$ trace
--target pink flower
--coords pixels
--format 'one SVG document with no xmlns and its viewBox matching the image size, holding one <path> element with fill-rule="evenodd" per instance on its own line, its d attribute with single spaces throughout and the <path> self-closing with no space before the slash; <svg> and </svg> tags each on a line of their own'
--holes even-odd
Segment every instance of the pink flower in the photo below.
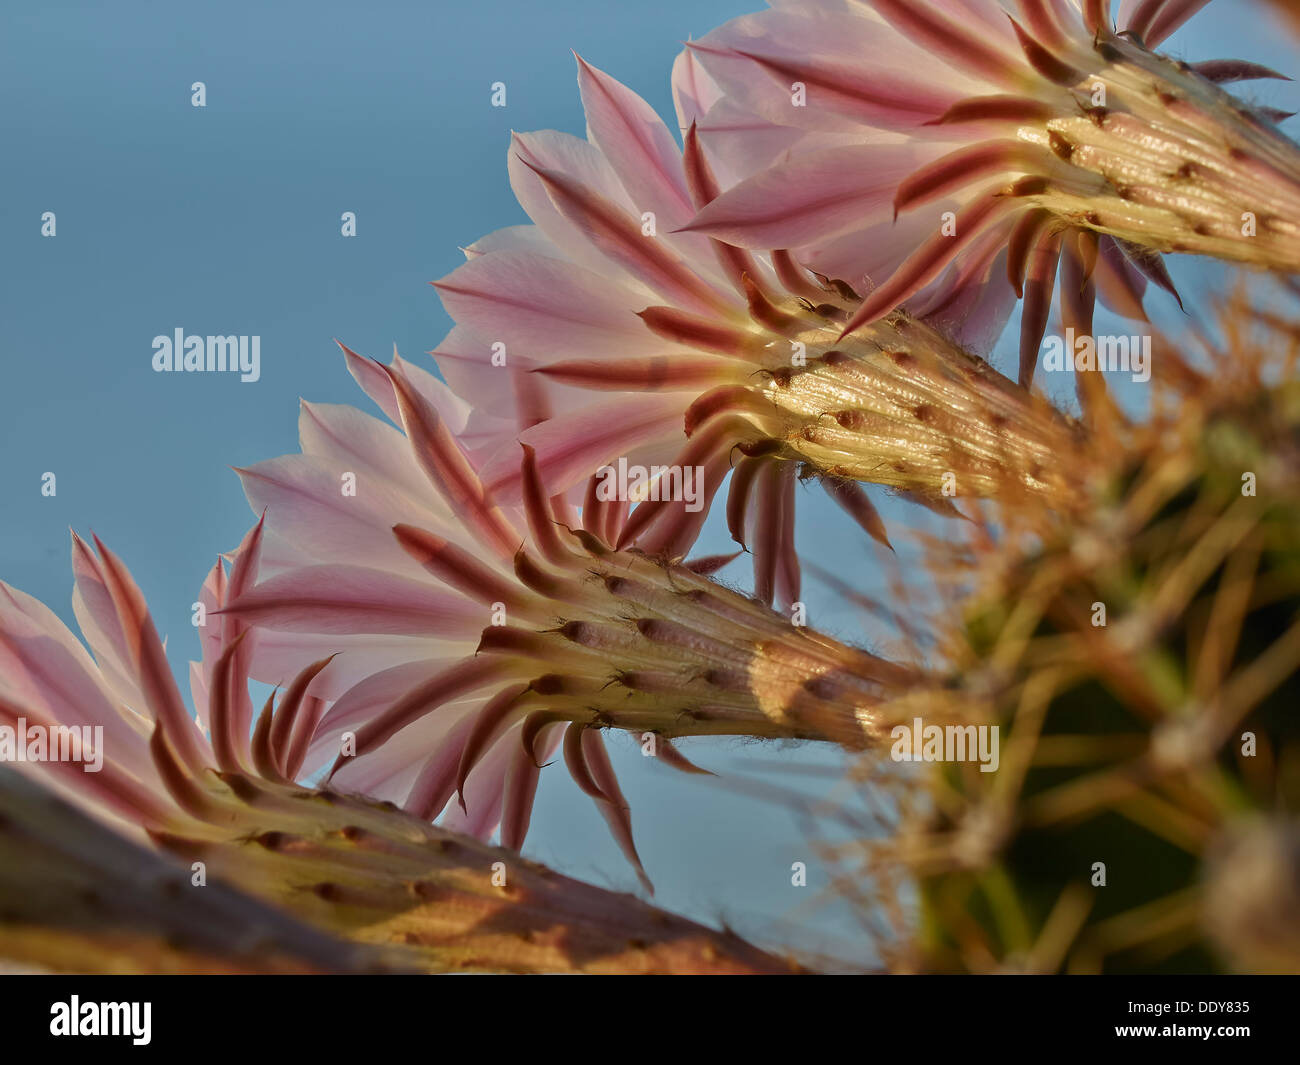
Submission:
<svg viewBox="0 0 1300 1065">
<path fill-rule="evenodd" d="M 98 553 L 74 535 L 75 612 L 91 652 L 40 602 L 0 581 L 0 774 L 17 768 L 117 830 L 185 858 L 183 866 L 94 833 L 74 814 L 42 805 L 42 791 L 3 784 L 7 853 L 38 853 L 29 883 L 58 893 L 101 873 L 136 893 L 115 901 L 77 896 L 69 913 L 92 921 L 86 929 L 56 927 L 46 943 L 49 900 L 20 900 L 11 922 L 21 951 L 62 966 L 228 969 L 255 954 L 257 969 L 313 968 L 587 972 L 788 972 L 798 966 L 642 902 L 558 875 L 506 851 L 428 824 L 367 797 L 300 785 L 309 743 L 328 704 L 321 696 L 329 658 L 309 663 L 251 722 L 244 660 L 256 635 L 224 607 L 230 597 L 252 595 L 263 545 L 260 522 L 237 549 L 229 573 L 219 559 L 203 587 L 203 659 L 191 670 L 196 703 L 211 730 L 211 741 L 186 710 L 140 590 L 120 559 L 95 540 Z M 317 934 L 285 916 L 284 912 L 349 939 L 394 949 L 373 950 Z M 57 873 L 78 846 L 88 847 L 86 868 L 62 879 Z M 588 758 L 592 779 L 604 782 L 599 760 Z M 227 891 L 236 885 L 275 909 Z M 25 761 L 3 747 L 10 740 L 22 744 Z M 63 835 L 43 841 L 32 826 Z M 219 924 L 195 929 L 195 917 Z"/>
<path fill-rule="evenodd" d="M 519 506 L 502 505 L 480 476 L 476 458 L 458 439 L 452 420 L 463 413 L 441 382 L 398 358 L 384 366 L 343 349 L 355 378 L 400 429 L 348 407 L 303 404 L 300 426 L 302 451 L 240 471 L 251 503 L 266 514 L 260 583 L 226 591 L 223 619 L 256 626 L 251 669 L 256 678 L 275 682 L 330 654 L 311 691 L 330 702 L 307 751 L 306 772 L 332 759 L 332 786 L 397 802 L 414 814 L 482 837 L 500 825 L 502 843 L 515 850 L 524 842 L 541 765 L 559 746 L 573 779 L 594 799 L 628 858 L 640 870 L 627 809 L 600 736 L 601 728 L 624 728 L 669 765 L 694 771 L 671 744 L 674 736 L 711 735 L 826 739 L 859 746 L 872 738 L 881 686 L 908 677 L 908 671 L 800 627 L 688 567 L 644 552 L 626 520 L 626 508 L 589 492 L 580 519 L 543 483 L 534 451 L 523 448 Z"/>
<path fill-rule="evenodd" d="M 211 824 L 232 821 L 230 792 L 212 773 L 262 772 L 271 780 L 291 780 L 296 776 L 323 702 L 308 690 L 325 661 L 312 664 L 289 685 L 273 718 L 268 703 L 254 735 L 248 691 L 246 625 L 214 615 L 205 623 L 203 661 L 191 666 L 195 700 L 214 732 L 211 743 L 184 704 L 142 594 L 122 562 L 96 539 L 97 553 L 74 533 L 72 562 L 76 583 L 73 606 L 90 654 L 44 604 L 0 581 L 0 718 L 12 729 L 21 721 L 51 736 L 56 729 L 75 730 L 84 741 L 71 747 L 75 757 L 34 761 L 26 765 L 77 802 L 124 830 L 158 836 L 210 837 Z M 201 600 L 207 609 L 218 609 L 228 596 L 250 585 L 256 572 L 261 524 L 244 539 L 228 578 L 219 560 L 204 586 Z"/>
<path fill-rule="evenodd" d="M 1272 127 L 1279 115 L 1250 107 L 1219 89 L 1219 83 L 1279 75 L 1253 64 L 1229 60 L 1190 65 L 1149 52 L 1205 4 L 1206 0 L 1127 0 L 1121 7 L 1122 33 L 1111 29 L 1108 0 L 811 0 L 734 20 L 689 47 L 717 84 L 700 134 L 714 152 L 760 169 L 703 208 L 688 229 L 748 247 L 784 246 L 810 268 L 844 278 L 867 294 L 844 329 L 849 333 L 902 307 L 925 305 L 933 282 L 958 270 L 978 277 L 997 265 L 1025 302 L 1020 351 L 1020 383 L 1032 381 L 1059 263 L 1064 324 L 1090 335 L 1095 294 L 1121 314 L 1140 318 L 1147 280 L 1174 292 L 1158 253 L 1188 251 L 1290 272 L 1299 267 L 1300 151 Z M 766 159 L 754 160 L 744 142 L 766 145 Z M 1099 381 L 1098 375 L 1080 375 L 1081 387 Z"/>
<path fill-rule="evenodd" d="M 777 243 L 773 251 L 745 250 L 683 228 L 715 202 L 721 184 L 690 119 L 717 94 L 690 58 L 678 63 L 675 89 L 685 134 L 682 148 L 647 103 L 607 75 L 579 60 L 579 81 L 588 124 L 587 140 L 552 131 L 515 136 L 508 159 L 512 187 L 534 224 L 497 231 L 467 248 L 468 262 L 436 284 L 456 326 L 434 353 L 448 382 L 474 409 L 526 426 L 518 438 L 536 449 L 542 479 L 558 494 L 580 486 L 602 465 L 617 460 L 701 469 L 708 501 L 731 473 L 727 510 L 732 536 L 754 552 L 756 595 L 765 601 L 798 599 L 799 575 L 793 531 L 796 478 L 816 475 L 873 537 L 884 540 L 880 519 L 855 480 L 882 484 L 946 507 L 942 479 L 955 472 L 963 494 L 1038 483 L 1044 463 L 1069 435 L 1058 421 L 954 342 L 992 343 L 1013 303 L 1001 278 L 989 285 L 989 268 L 960 268 L 929 289 L 926 305 L 841 338 L 860 296 L 835 276 L 810 275 Z M 638 506 L 623 533 L 649 552 L 683 556 L 706 514 L 674 502 Z M 489 490 L 518 499 L 518 455 L 513 436 L 483 466 Z M 828 199 L 834 191 L 813 186 L 809 195 Z"/>
</svg>

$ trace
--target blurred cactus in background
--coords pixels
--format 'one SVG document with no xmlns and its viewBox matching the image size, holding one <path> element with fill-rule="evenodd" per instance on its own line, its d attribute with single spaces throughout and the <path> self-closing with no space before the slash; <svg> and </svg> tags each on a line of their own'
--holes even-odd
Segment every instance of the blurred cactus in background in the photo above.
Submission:
<svg viewBox="0 0 1300 1065">
<path fill-rule="evenodd" d="M 1170 340 L 1158 344 L 1151 419 L 1091 438 L 1064 461 L 1087 473 L 1082 496 L 1050 500 L 1029 496 L 985 507 L 960 545 L 934 544 L 929 555 L 935 574 L 964 592 L 941 627 L 949 629 L 950 682 L 906 707 L 930 720 L 999 727 L 1002 755 L 997 773 L 980 773 L 978 765 L 945 763 L 902 787 L 895 833 L 859 852 L 882 889 L 910 876 L 919 895 L 920 925 L 897 941 L 892 960 L 899 968 L 946 971 L 1133 971 L 1296 970 L 1297 857 L 1295 816 L 1300 797 L 1300 385 L 1294 379 L 1300 323 L 1278 317 L 1239 294 L 1227 304 L 1200 370 Z"/>
</svg>

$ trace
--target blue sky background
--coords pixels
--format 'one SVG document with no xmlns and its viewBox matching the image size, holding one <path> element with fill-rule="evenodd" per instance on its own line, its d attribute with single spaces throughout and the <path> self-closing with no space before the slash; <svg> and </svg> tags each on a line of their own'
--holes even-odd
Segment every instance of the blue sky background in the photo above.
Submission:
<svg viewBox="0 0 1300 1065">
<path fill-rule="evenodd" d="M 5 348 L 0 403 L 0 578 L 40 597 L 71 623 L 68 527 L 95 531 L 125 558 L 143 587 L 178 667 L 197 649 L 189 608 L 207 566 L 245 532 L 251 514 L 229 468 L 295 450 L 297 399 L 368 404 L 347 374 L 331 338 L 378 357 L 398 349 L 419 361 L 450 325 L 429 282 L 462 262 L 458 247 L 493 229 L 527 220 L 510 193 L 504 162 L 511 128 L 584 131 L 570 48 L 638 90 L 673 125 L 668 71 L 681 42 L 757 5 L 757 0 L 657 0 L 653 3 L 511 0 L 482 3 L 88 3 L 6 0 L 0 22 L 0 132 L 5 157 L 0 202 L 0 286 Z M 812 913 L 803 905 L 825 879 L 803 827 L 787 810 L 742 794 L 725 781 L 772 761 L 826 770 L 819 776 L 782 774 L 781 783 L 805 787 L 835 780 L 834 760 L 826 754 L 715 742 L 690 744 L 688 754 L 727 774 L 723 782 L 683 777 L 642 760 L 628 740 L 612 744 L 644 858 L 663 904 L 706 920 L 724 919 L 758 940 L 781 942 L 791 922 L 838 954 L 861 954 L 842 912 Z M 557 767 L 544 775 L 528 853 L 572 874 L 623 889 L 635 884 L 590 803 Z M 1219 0 L 1175 38 L 1170 49 L 1191 59 L 1242 57 L 1293 72 L 1300 69 L 1293 43 L 1254 3 Z M 151 340 L 180 326 L 190 333 L 261 335 L 262 379 L 245 385 L 234 376 L 154 374 Z M 799 515 L 804 545 L 855 584 L 870 585 L 874 570 L 862 537 L 811 491 Z M 811 579 L 806 590 L 815 623 L 849 638 L 862 637 L 859 614 Z M 1221 289 L 1223 271 L 1203 264 L 1173 264 L 1186 296 Z M 1296 85 L 1270 82 L 1247 87 L 1263 103 L 1300 110 Z M 810 889 L 790 887 L 790 863 L 810 862 Z M 489 107 L 489 85 L 507 82 L 508 107 Z M 358 213 L 358 238 L 338 235 L 344 210 Z M 1004 336 L 993 361 L 1013 368 L 1014 341 Z M 57 212 L 57 238 L 39 235 L 43 211 Z M 190 85 L 207 84 L 207 107 L 190 106 Z M 45 470 L 59 477 L 56 498 L 39 493 Z M 725 546 L 714 528 L 704 550 Z"/>
</svg>

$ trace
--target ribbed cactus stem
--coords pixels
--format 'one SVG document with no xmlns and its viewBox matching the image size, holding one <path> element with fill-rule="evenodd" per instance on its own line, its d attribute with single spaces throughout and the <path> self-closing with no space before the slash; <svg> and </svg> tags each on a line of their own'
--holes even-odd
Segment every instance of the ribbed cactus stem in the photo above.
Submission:
<svg viewBox="0 0 1300 1065">
<path fill-rule="evenodd" d="M 409 966 L 432 971 L 706 973 L 792 972 L 796 963 L 770 955 L 729 934 L 717 932 L 635 899 L 562 876 L 517 854 L 431 825 L 388 804 L 228 773 L 209 785 L 227 812 L 217 825 L 191 821 L 154 835 L 158 844 L 190 861 L 203 861 L 211 874 L 278 905 L 312 925 L 362 943 L 401 949 L 396 956 Z"/>
<path fill-rule="evenodd" d="M 8 767 L 0 767 L 0 959 L 43 970 L 114 973 L 362 972 L 411 968 L 412 959 L 403 950 L 389 950 L 337 939 L 262 900 L 236 891 L 216 878 L 196 884 L 195 870 L 117 834 L 36 782 Z"/>
<path fill-rule="evenodd" d="M 1108 36 L 1094 46 L 1101 64 L 1072 87 L 1083 102 L 1077 114 L 1051 118 L 1042 129 L 1021 128 L 1021 138 L 1044 146 L 1080 171 L 1079 180 L 1051 178 L 1046 189 L 1030 198 L 1068 220 L 1159 251 L 1205 254 L 1262 267 L 1291 270 L 1300 265 L 1300 149 L 1263 119 L 1186 64 L 1154 54 L 1125 38 Z"/>
</svg>

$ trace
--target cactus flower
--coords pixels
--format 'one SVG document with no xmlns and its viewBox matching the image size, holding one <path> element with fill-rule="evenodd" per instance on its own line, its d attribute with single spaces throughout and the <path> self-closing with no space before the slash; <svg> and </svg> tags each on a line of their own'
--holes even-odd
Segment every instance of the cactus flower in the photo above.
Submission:
<svg viewBox="0 0 1300 1065">
<path fill-rule="evenodd" d="M 456 326 L 434 353 L 449 385 L 477 410 L 526 427 L 519 438 L 536 450 L 541 475 L 553 493 L 582 485 L 603 464 L 618 461 L 699 469 L 710 500 L 731 473 L 727 509 L 732 535 L 754 553 L 756 593 L 766 602 L 799 598 L 793 527 L 797 476 L 815 476 L 876 540 L 885 540 L 879 517 L 857 482 L 874 483 L 945 506 L 944 475 L 956 477 L 959 495 L 1038 487 L 1051 456 L 1068 446 L 1071 430 L 1062 420 L 960 345 L 986 348 L 1001 330 L 1012 302 L 1001 277 L 990 283 L 987 270 L 957 270 L 933 284 L 910 315 L 892 315 L 843 338 L 861 296 L 837 277 L 811 274 L 778 245 L 749 251 L 684 229 L 719 194 L 720 182 L 689 118 L 701 108 L 702 72 L 691 62 L 679 63 L 676 83 L 686 131 L 682 147 L 646 102 L 612 78 L 579 60 L 579 80 L 588 123 L 587 140 L 551 131 L 515 136 L 508 158 L 512 187 L 534 224 L 501 230 L 468 247 L 466 263 L 435 284 Z M 646 550 L 682 555 L 705 519 L 704 509 L 641 507 L 627 529 L 643 530 Z M 516 499 L 521 478 L 514 432 L 483 467 L 488 488 Z"/>
<path fill-rule="evenodd" d="M 771 166 L 745 179 L 705 207 L 687 229 L 749 247 L 783 242 L 807 265 L 871 287 L 844 327 L 847 334 L 913 302 L 926 287 L 964 261 L 972 274 L 1000 265 L 1024 307 L 1020 355 L 1020 383 L 1031 382 L 1059 268 L 1062 319 L 1079 333 L 1089 333 L 1097 294 L 1119 313 L 1140 318 L 1147 281 L 1174 292 L 1160 254 L 1188 252 L 1288 273 L 1300 267 L 1300 149 L 1275 127 L 1284 115 L 1249 105 L 1220 88 L 1224 83 L 1281 75 L 1253 63 L 1229 59 L 1188 64 L 1151 51 L 1196 12 L 1206 0 L 1125 0 L 1119 33 L 1112 27 L 1108 0 L 867 0 L 793 4 L 734 20 L 689 47 L 717 84 L 722 100 L 700 125 L 707 144 L 736 154 L 736 129 L 784 148 Z M 898 242 L 897 223 L 921 224 L 923 240 Z M 1082 400 L 1098 377 L 1079 377 Z"/>
<path fill-rule="evenodd" d="M 503 505 L 484 484 L 474 461 L 438 409 L 448 409 L 440 382 L 398 358 L 386 366 L 344 349 L 352 373 L 396 427 L 351 408 L 302 405 L 301 451 L 240 471 L 251 503 L 266 514 L 261 581 L 227 591 L 222 619 L 257 628 L 250 669 L 256 678 L 275 682 L 317 661 L 321 668 L 314 690 L 333 702 L 314 730 L 305 768 L 330 762 L 334 785 L 396 802 L 419 817 L 485 837 L 499 825 L 503 843 L 516 850 L 525 838 L 540 767 L 557 747 L 576 783 L 595 801 L 627 857 L 640 872 L 628 811 L 601 739 L 601 729 L 626 729 L 669 765 L 694 770 L 671 743 L 676 737 L 710 735 L 825 740 L 860 747 L 876 738 L 874 708 L 885 689 L 907 682 L 908 670 L 819 634 L 647 547 L 633 524 L 645 515 L 589 494 L 579 519 L 542 481 L 532 448 L 521 452 L 522 505 Z M 339 490 L 348 473 L 355 474 L 355 496 Z M 704 559 L 697 569 L 712 570 L 719 560 Z"/>
<path fill-rule="evenodd" d="M 219 560 L 204 587 L 204 655 L 191 674 L 210 739 L 187 712 L 141 592 L 122 562 L 96 539 L 97 552 L 74 535 L 75 610 L 91 654 L 44 604 L 0 581 L 0 727 L 34 737 L 71 729 L 91 738 L 60 760 L 30 760 L 14 765 L 33 779 L 36 790 L 0 772 L 0 853 L 9 856 L 0 884 L 7 920 L 0 934 L 0 951 L 51 967 L 119 969 L 375 968 L 533 972 L 787 972 L 798 966 L 638 900 L 563 877 L 510 851 L 434 825 L 369 797 L 298 783 L 314 729 L 330 705 L 319 690 L 328 659 L 312 663 L 292 677 L 278 701 L 273 693 L 249 730 L 242 706 L 248 683 L 243 654 L 257 636 L 221 609 L 228 598 L 255 587 L 263 531 L 259 523 L 241 543 L 228 574 Z M 39 792 L 43 783 L 118 833 L 183 858 L 188 867 L 142 857 L 129 838 L 98 835 L 86 819 Z M 229 886 L 288 911 L 308 925 L 381 949 L 364 950 L 323 937 L 227 890 Z M 218 920 L 234 939 L 224 944 L 189 920 Z M 109 901 L 98 896 L 106 884 L 121 884 L 132 897 Z M 183 892 L 203 890 L 212 876 L 213 895 L 186 901 Z M 55 842 L 33 846 L 32 832 L 61 836 Z M 104 878 L 89 891 L 79 888 L 95 870 Z M 608 789 L 598 763 L 591 776 Z M 163 895 L 148 914 L 151 892 Z"/>
</svg>

